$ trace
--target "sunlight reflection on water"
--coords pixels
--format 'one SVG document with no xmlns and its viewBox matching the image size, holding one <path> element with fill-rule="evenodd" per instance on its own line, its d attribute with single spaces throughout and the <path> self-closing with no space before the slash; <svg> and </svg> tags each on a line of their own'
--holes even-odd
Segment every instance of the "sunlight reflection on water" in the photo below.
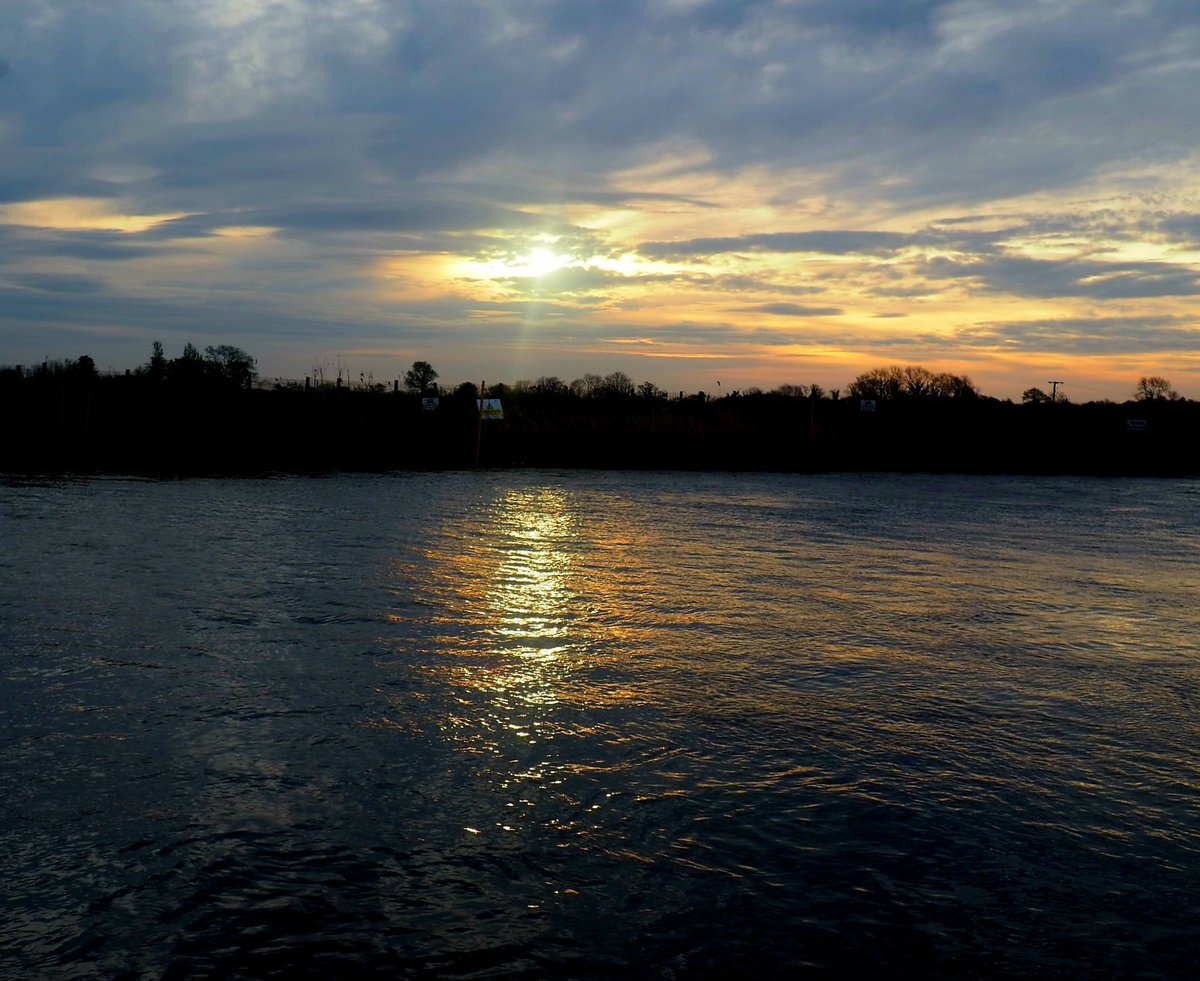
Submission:
<svg viewBox="0 0 1200 981">
<path fill-rule="evenodd" d="M 0 588 L 4 799 L 0 843 L 9 859 L 7 938 L 24 951 L 17 976 L 253 976 L 356 973 L 379 977 L 790 976 L 805 965 L 825 975 L 1155 977 L 1191 963 L 1200 869 L 1196 716 L 1200 701 L 1200 499 L 1185 482 L 1155 483 L 1016 479 L 528 473 L 159 484 L 104 482 L 2 490 L 0 510 L 12 539 Z"/>
</svg>

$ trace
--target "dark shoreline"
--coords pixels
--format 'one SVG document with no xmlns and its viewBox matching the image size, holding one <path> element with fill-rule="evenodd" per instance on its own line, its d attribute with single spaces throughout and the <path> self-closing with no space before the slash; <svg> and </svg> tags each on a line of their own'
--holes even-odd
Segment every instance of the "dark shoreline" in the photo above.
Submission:
<svg viewBox="0 0 1200 981">
<path fill-rule="evenodd" d="M 853 399 L 811 399 L 773 394 L 704 398 L 587 397 L 525 393 L 504 398 L 505 419 L 483 422 L 476 461 L 477 410 L 474 399 L 460 395 L 443 396 L 435 410 L 423 410 L 420 398 L 401 392 L 324 387 L 245 390 L 226 386 L 172 386 L 134 375 L 125 377 L 24 379 L 0 385 L 0 408 L 10 425 L 0 457 L 0 473 L 10 475 L 244 476 L 530 467 L 689 471 L 880 472 L 1200 477 L 1200 403 L 1187 401 L 1016 404 L 989 398 L 905 398 L 876 402 L 872 412 Z"/>
</svg>

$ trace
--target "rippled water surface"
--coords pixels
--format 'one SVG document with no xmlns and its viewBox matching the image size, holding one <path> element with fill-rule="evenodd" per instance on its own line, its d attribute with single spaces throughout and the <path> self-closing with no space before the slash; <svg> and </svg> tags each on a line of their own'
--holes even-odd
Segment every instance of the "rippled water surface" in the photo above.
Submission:
<svg viewBox="0 0 1200 981">
<path fill-rule="evenodd" d="M 0 976 L 7 978 L 504 978 L 907 977 L 1168 978 L 1189 976 L 1200 953 L 1200 492 L 1198 483 L 899 476 L 727 476 L 524 472 L 163 483 L 112 480 L 0 486 Z"/>
</svg>

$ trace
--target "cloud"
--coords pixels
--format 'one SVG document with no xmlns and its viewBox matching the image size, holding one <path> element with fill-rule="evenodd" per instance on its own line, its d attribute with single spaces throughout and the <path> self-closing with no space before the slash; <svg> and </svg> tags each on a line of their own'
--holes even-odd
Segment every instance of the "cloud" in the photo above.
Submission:
<svg viewBox="0 0 1200 981">
<path fill-rule="evenodd" d="M 809 317 L 817 317 L 838 316 L 844 311 L 836 307 L 811 307 L 782 302 L 777 303 L 761 304 L 749 307 L 739 308 L 739 312 L 756 313 L 761 313 L 779 316 L 804 318 Z"/>
<path fill-rule="evenodd" d="M 840 316 L 842 324 L 874 322 L 883 296 L 900 344 L 932 306 L 944 327 L 965 294 L 984 306 L 1003 296 L 1045 301 L 1086 335 L 1080 304 L 1139 300 L 1152 318 L 1197 295 L 1197 268 L 1186 252 L 1200 243 L 1195 172 L 1200 5 L 1184 0 L 1099 5 L 1073 0 L 574 0 L 412 0 L 301 0 L 147 4 L 142 0 L 8 0 L 0 6 L 0 201 L 10 206 L 66 199 L 103 201 L 115 215 L 181 216 L 141 229 L 0 227 L 0 266 L 9 289 L 0 317 L 0 341 L 20 337 L 32 316 L 83 330 L 123 324 L 144 339 L 167 326 L 203 339 L 213 319 L 206 306 L 236 305 L 231 342 L 294 354 L 355 336 L 460 344 L 444 317 L 509 317 L 488 305 L 497 294 L 558 300 L 544 315 L 573 322 L 579 344 L 609 328 L 614 300 L 660 319 L 727 318 Z M 454 272 L 435 282 L 421 257 L 511 262 L 540 235 L 572 263 L 547 277 L 493 279 L 473 295 Z M 587 265 L 596 258 L 641 260 L 642 272 L 615 273 Z M 396 289 L 384 289 L 371 271 L 390 262 Z M 239 227 L 273 230 L 257 240 L 228 234 Z"/>
<path fill-rule="evenodd" d="M 968 280 L 990 291 L 1037 298 L 1080 297 L 1095 299 L 1130 299 L 1200 295 L 1200 271 L 1188 266 L 1162 262 L 1095 261 L 1084 259 L 1048 260 L 1009 255 L 963 260 L 936 258 L 923 264 L 923 272 L 931 278 Z"/>
<path fill-rule="evenodd" d="M 1171 216 L 1161 221 L 1160 228 L 1172 241 L 1190 248 L 1200 247 L 1200 215 L 1193 214 Z"/>
<path fill-rule="evenodd" d="M 572 266 L 566 266 L 537 276 L 513 276 L 500 281 L 517 291 L 533 295 L 551 295 L 584 294 L 608 290 L 627 283 L 637 281 L 638 277 L 631 277 L 601 269 Z"/>
<path fill-rule="evenodd" d="M 23 58 L 22 122 L 45 133 L 69 117 L 99 116 L 123 124 L 114 151 L 127 141 L 181 183 L 232 180 L 231 194 L 262 179 L 313 176 L 340 160 L 342 179 L 368 178 L 372 166 L 404 178 L 427 176 L 498 156 L 521 157 L 556 175 L 578 171 L 582 183 L 667 138 L 707 147 L 709 166 L 728 174 L 751 164 L 822 167 L 830 180 L 885 198 L 956 193 L 978 200 L 993 196 L 999 179 L 1009 191 L 1052 185 L 1144 150 L 1150 91 L 1187 89 L 1186 33 L 1199 19 L 1187 6 L 1152 3 L 1081 19 L 1073 2 L 764 2 L 690 4 L 609 3 L 599 12 L 561 0 L 535 6 L 498 2 L 485 10 L 464 3 L 358 4 L 351 15 L 314 1 L 278 6 L 250 2 L 240 17 L 199 5 L 152 5 L 118 0 L 97 9 L 17 0 L 0 19 Z M 1154 104 L 1156 126 L 1190 121 L 1190 106 L 1181 98 Z M 1092 141 L 1093 153 L 1073 152 L 1079 135 Z M 1181 77 L 1164 80 L 1163 55 Z"/>
<path fill-rule="evenodd" d="M 676 259 L 732 253 L 816 253 L 830 255 L 886 255 L 912 243 L 912 237 L 904 234 L 873 231 L 814 231 L 790 233 L 768 233 L 718 238 L 701 238 L 675 242 L 650 242 L 639 245 L 639 252 L 649 258 Z"/>
<path fill-rule="evenodd" d="M 62 294 L 95 294 L 101 292 L 106 288 L 104 282 L 96 277 L 58 273 L 26 273 L 12 279 L 12 285 L 20 289 L 32 290 L 39 293 Z"/>
<path fill-rule="evenodd" d="M 977 324 L 959 329 L 955 335 L 956 341 L 964 346 L 1019 352 L 1026 354 L 1101 355 L 1134 355 L 1197 350 L 1200 346 L 1200 329 L 1193 323 L 1170 317 L 1146 317 L 1142 318 L 1104 318 L 1024 321 Z"/>
<path fill-rule="evenodd" d="M 25 263 L 32 259 L 71 259 L 95 262 L 127 261 L 157 255 L 158 251 L 152 245 L 141 244 L 120 233 L 100 231 L 80 232 L 45 231 L 32 232 L 0 226 L 0 266 L 16 263 Z"/>
</svg>

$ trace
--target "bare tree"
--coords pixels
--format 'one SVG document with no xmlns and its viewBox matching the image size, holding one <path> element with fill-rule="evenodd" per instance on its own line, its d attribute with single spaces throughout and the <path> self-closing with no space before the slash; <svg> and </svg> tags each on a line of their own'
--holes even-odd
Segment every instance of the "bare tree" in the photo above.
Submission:
<svg viewBox="0 0 1200 981">
<path fill-rule="evenodd" d="M 1140 401 L 1174 401 L 1179 400 L 1180 396 L 1172 387 L 1168 380 L 1160 376 L 1143 376 L 1139 381 L 1134 391 L 1134 398 Z"/>
<path fill-rule="evenodd" d="M 902 397 L 917 398 L 932 396 L 946 398 L 969 398 L 978 396 L 978 389 L 969 377 L 943 373 L 935 374 L 920 366 L 892 366 L 873 369 L 860 375 L 848 386 L 851 397 L 863 399 L 894 399 Z"/>
<path fill-rule="evenodd" d="M 232 345 L 206 346 L 205 358 L 218 374 L 239 387 L 248 387 L 258 375 L 256 360 L 241 348 Z"/>
<path fill-rule="evenodd" d="M 603 378 L 602 390 L 605 395 L 624 397 L 635 395 L 636 390 L 635 384 L 628 375 L 620 371 L 614 371 Z"/>
<path fill-rule="evenodd" d="M 600 394 L 605 380 L 599 375 L 592 373 L 587 373 L 582 378 L 572 381 L 570 387 L 573 394 L 584 396 L 592 396 Z"/>
<path fill-rule="evenodd" d="M 543 376 L 538 378 L 534 385 L 534 389 L 538 394 L 545 395 L 560 395 L 564 394 L 568 391 L 568 387 L 561 379 L 556 376 Z"/>
<path fill-rule="evenodd" d="M 944 398 L 974 398 L 979 396 L 979 390 L 972 380 L 967 375 L 955 375 L 951 373 L 938 373 L 932 377 L 930 394 Z"/>
</svg>

